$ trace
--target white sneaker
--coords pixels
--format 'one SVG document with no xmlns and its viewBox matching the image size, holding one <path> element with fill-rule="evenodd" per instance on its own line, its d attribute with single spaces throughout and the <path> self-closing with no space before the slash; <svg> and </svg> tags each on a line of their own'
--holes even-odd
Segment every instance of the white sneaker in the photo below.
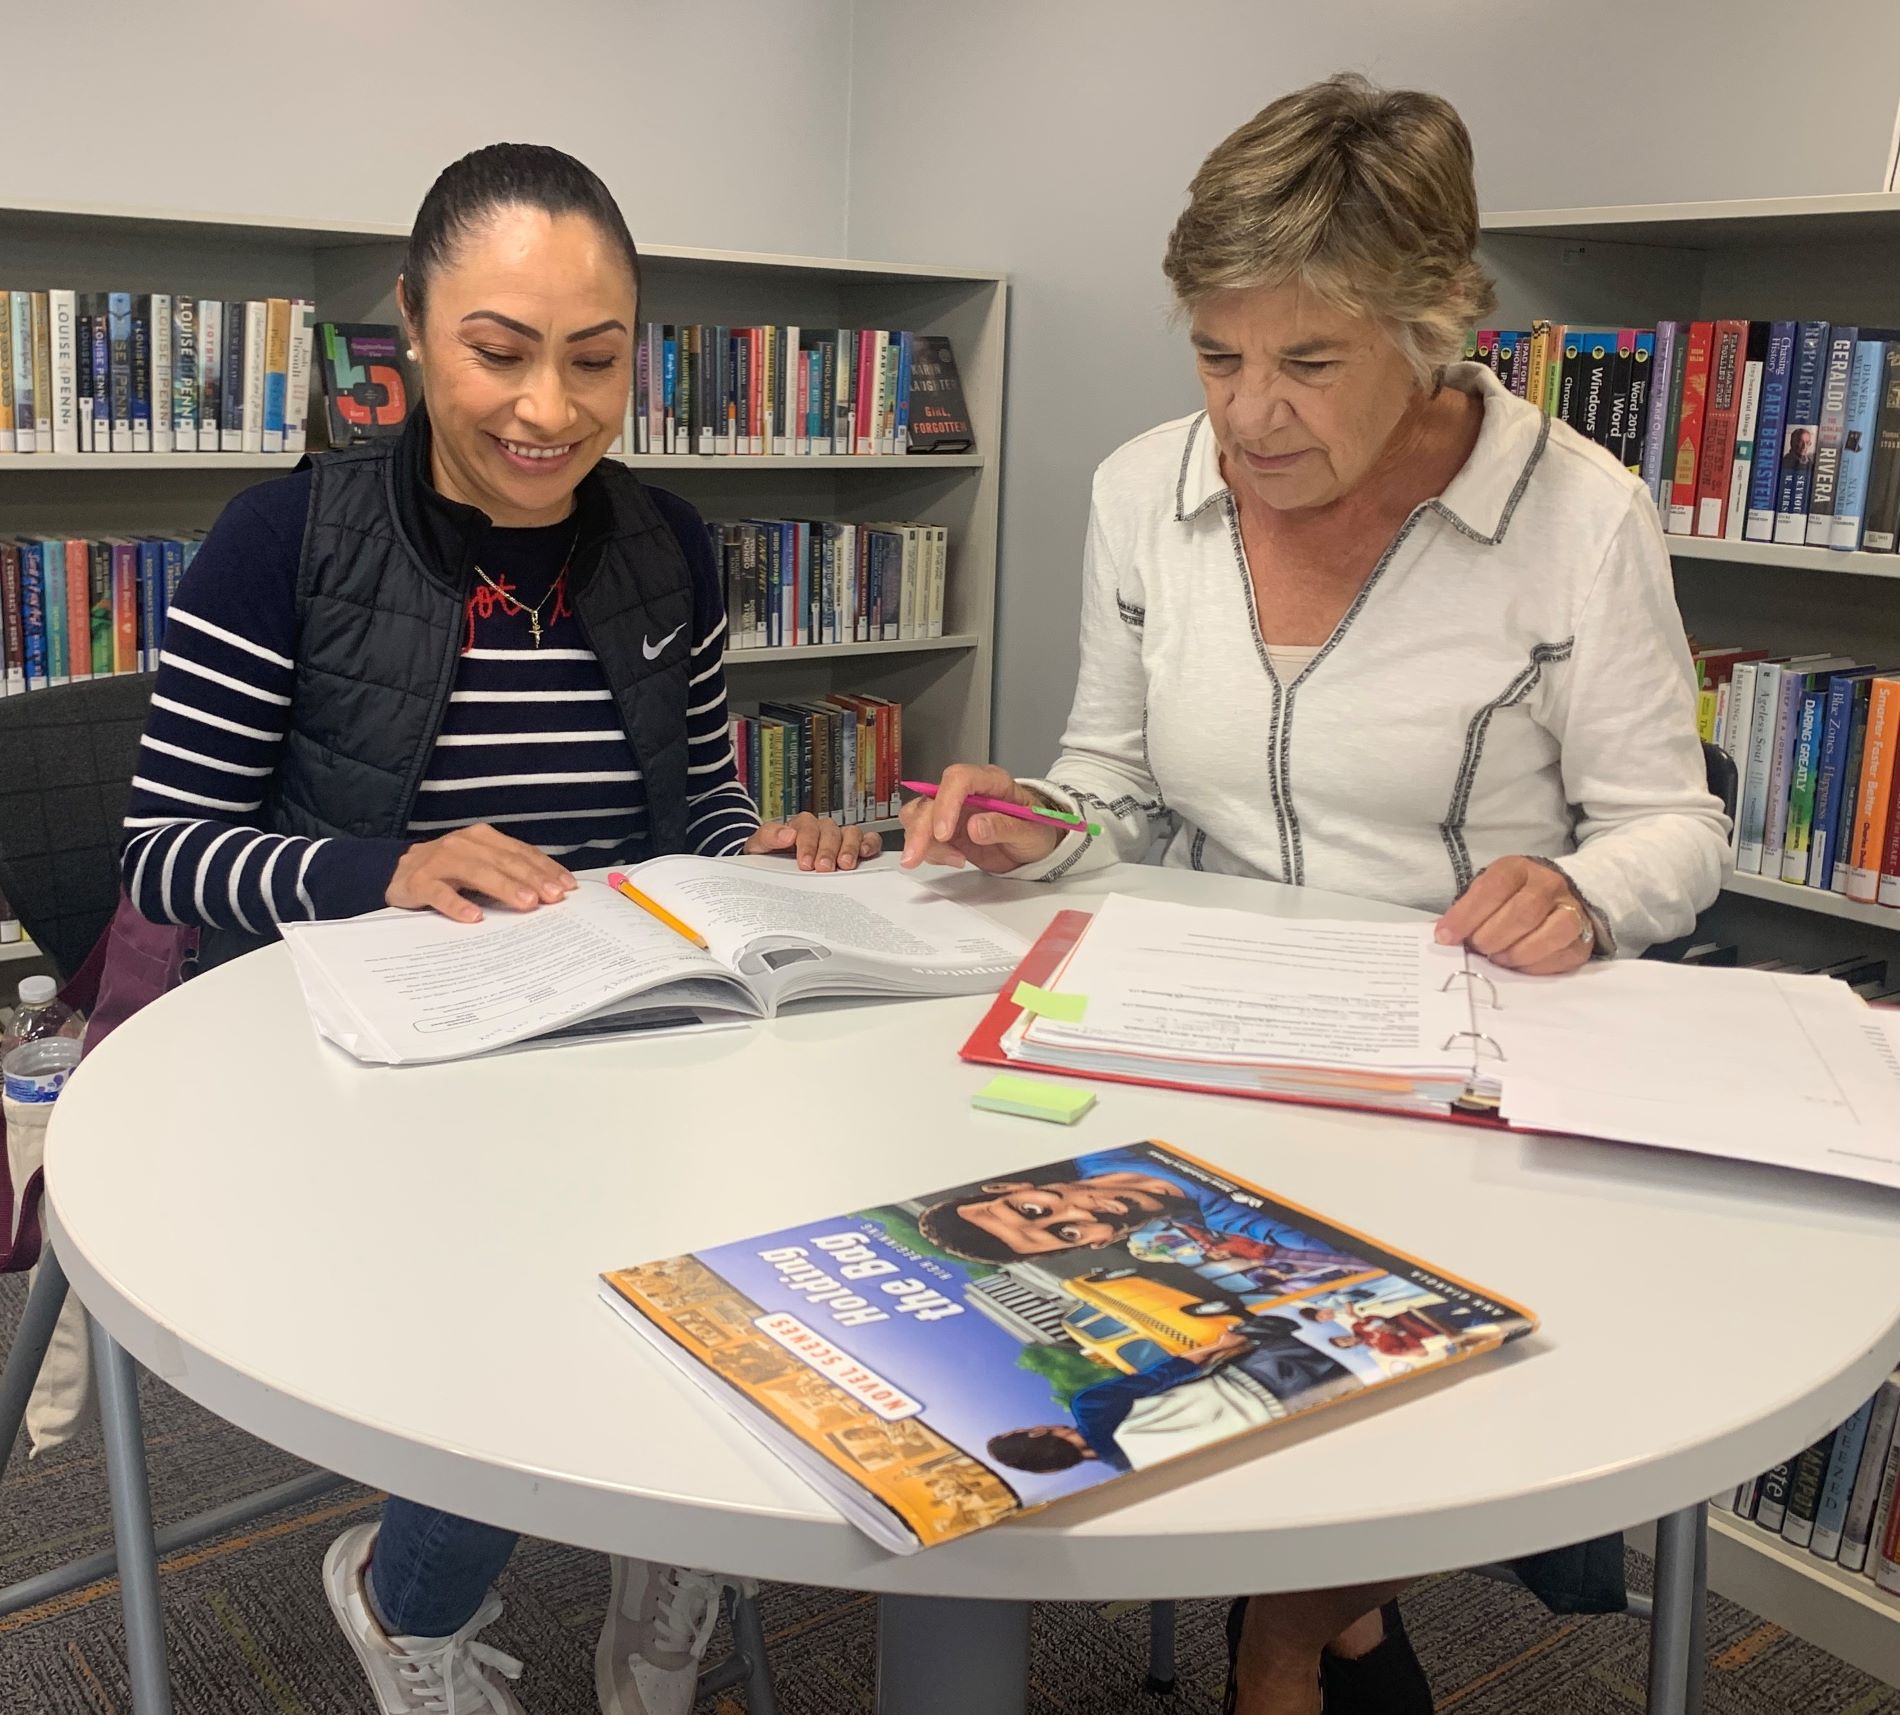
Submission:
<svg viewBox="0 0 1900 1715">
<path fill-rule="evenodd" d="M 474 1617 L 456 1633 L 442 1639 L 387 1635 L 378 1621 L 367 1597 L 366 1574 L 379 1527 L 367 1523 L 346 1531 L 329 1547 L 324 1564 L 324 1583 L 329 1605 L 368 1676 L 381 1715 L 526 1715 L 518 1700 L 494 1675 L 513 1681 L 522 1673 L 520 1662 L 473 1638 L 502 1613 L 502 1603 L 491 1595 Z"/>
<path fill-rule="evenodd" d="M 602 1715 L 688 1715 L 694 1701 L 699 1667 L 718 1617 L 721 1590 L 729 1581 L 715 1574 L 611 1555 L 612 1585 L 609 1606 L 596 1649 L 596 1690 Z"/>
</svg>

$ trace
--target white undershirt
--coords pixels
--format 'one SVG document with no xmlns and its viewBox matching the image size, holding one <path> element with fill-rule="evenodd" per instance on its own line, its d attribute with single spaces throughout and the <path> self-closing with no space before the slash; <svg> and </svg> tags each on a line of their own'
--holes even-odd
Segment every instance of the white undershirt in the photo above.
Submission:
<svg viewBox="0 0 1900 1715">
<path fill-rule="evenodd" d="M 1285 645 L 1266 643 L 1267 653 L 1275 674 L 1283 685 L 1292 683 L 1314 658 L 1323 645 Z"/>
</svg>

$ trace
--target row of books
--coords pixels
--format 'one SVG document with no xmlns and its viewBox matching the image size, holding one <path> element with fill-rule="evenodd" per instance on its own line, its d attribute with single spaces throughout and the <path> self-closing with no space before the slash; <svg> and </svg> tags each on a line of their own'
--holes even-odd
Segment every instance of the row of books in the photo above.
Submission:
<svg viewBox="0 0 1900 1715">
<path fill-rule="evenodd" d="M 902 705 L 870 694 L 838 694 L 810 701 L 761 703 L 755 712 L 734 717 L 730 725 L 738 776 L 766 820 L 783 820 L 804 810 L 846 824 L 862 824 L 896 816 L 899 809 L 899 782 L 902 776 Z"/>
<path fill-rule="evenodd" d="M 0 538 L 0 694 L 8 695 L 93 678 L 155 669 L 171 598 L 203 539 L 197 534 L 142 536 Z"/>
<path fill-rule="evenodd" d="M 1900 988 L 1884 955 L 1862 951 L 1818 964 L 1774 958 L 1745 958 L 1736 943 L 1713 941 L 1690 946 L 1677 962 L 1715 968 L 1741 968 L 1793 975 L 1819 975 L 1841 982 L 1870 1004 L 1900 1007 Z"/>
<path fill-rule="evenodd" d="M 1900 543 L 1900 330 L 1806 321 L 1660 321 L 1654 329 L 1581 329 L 1538 322 L 1529 330 L 1480 330 L 1470 340 L 1468 355 L 1488 364 L 1507 384 L 1618 457 L 1648 484 L 1668 532 L 1683 535 L 1889 553 Z"/>
<path fill-rule="evenodd" d="M 1900 907 L 1900 799 L 1895 766 L 1900 743 L 1900 673 L 1838 655 L 1775 657 L 1758 648 L 1714 648 L 1695 651 L 1702 738 L 1725 749 L 1737 765 L 1739 788 L 1732 847 L 1736 871 L 1837 893 L 1852 901 Z"/>
<path fill-rule="evenodd" d="M 626 422 L 615 452 L 749 456 L 891 455 L 971 451 L 975 443 L 951 342 L 946 336 L 886 330 L 645 323 L 639 330 Z"/>
<path fill-rule="evenodd" d="M 948 557 L 947 527 L 910 522 L 859 524 L 830 520 L 753 519 L 707 523 L 716 562 L 722 567 L 731 650 L 942 637 Z"/>
<path fill-rule="evenodd" d="M 278 453 L 304 451 L 314 336 L 314 307 L 309 301 L 280 298 L 230 302 L 181 294 L 113 292 L 0 291 L 0 454 L 209 452 Z"/>
<path fill-rule="evenodd" d="M 1882 1589 L 1900 1594 L 1900 1519 L 1894 1508 L 1896 1481 L 1900 1473 L 1900 1383 L 1893 1377 L 1846 1422 L 1793 1459 L 1714 1499 L 1713 1504 L 1821 1558 L 1868 1577 Z"/>
</svg>

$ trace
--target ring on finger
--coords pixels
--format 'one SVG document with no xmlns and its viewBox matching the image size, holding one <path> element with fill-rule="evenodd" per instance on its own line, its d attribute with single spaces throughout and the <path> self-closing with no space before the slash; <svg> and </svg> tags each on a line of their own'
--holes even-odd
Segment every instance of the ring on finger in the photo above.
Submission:
<svg viewBox="0 0 1900 1715">
<path fill-rule="evenodd" d="M 1596 931 L 1587 914 L 1579 904 L 1572 900 L 1566 899 L 1558 902 L 1558 909 L 1567 910 L 1574 914 L 1578 923 L 1578 931 L 1574 939 L 1579 943 L 1590 944 L 1594 942 Z"/>
</svg>

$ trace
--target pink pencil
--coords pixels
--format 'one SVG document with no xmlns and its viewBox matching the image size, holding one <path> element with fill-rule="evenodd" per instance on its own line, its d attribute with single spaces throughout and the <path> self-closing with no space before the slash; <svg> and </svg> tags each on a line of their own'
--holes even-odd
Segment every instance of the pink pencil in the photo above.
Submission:
<svg viewBox="0 0 1900 1715">
<path fill-rule="evenodd" d="M 1101 827 L 1065 812 L 1030 807 L 982 794 L 967 794 L 963 801 L 964 808 L 1000 814 L 1024 821 L 1057 828 L 1064 832 L 1085 831 L 1092 837 L 1101 837 Z M 937 786 L 929 782 L 899 781 L 901 787 L 933 800 L 938 794 Z"/>
</svg>

